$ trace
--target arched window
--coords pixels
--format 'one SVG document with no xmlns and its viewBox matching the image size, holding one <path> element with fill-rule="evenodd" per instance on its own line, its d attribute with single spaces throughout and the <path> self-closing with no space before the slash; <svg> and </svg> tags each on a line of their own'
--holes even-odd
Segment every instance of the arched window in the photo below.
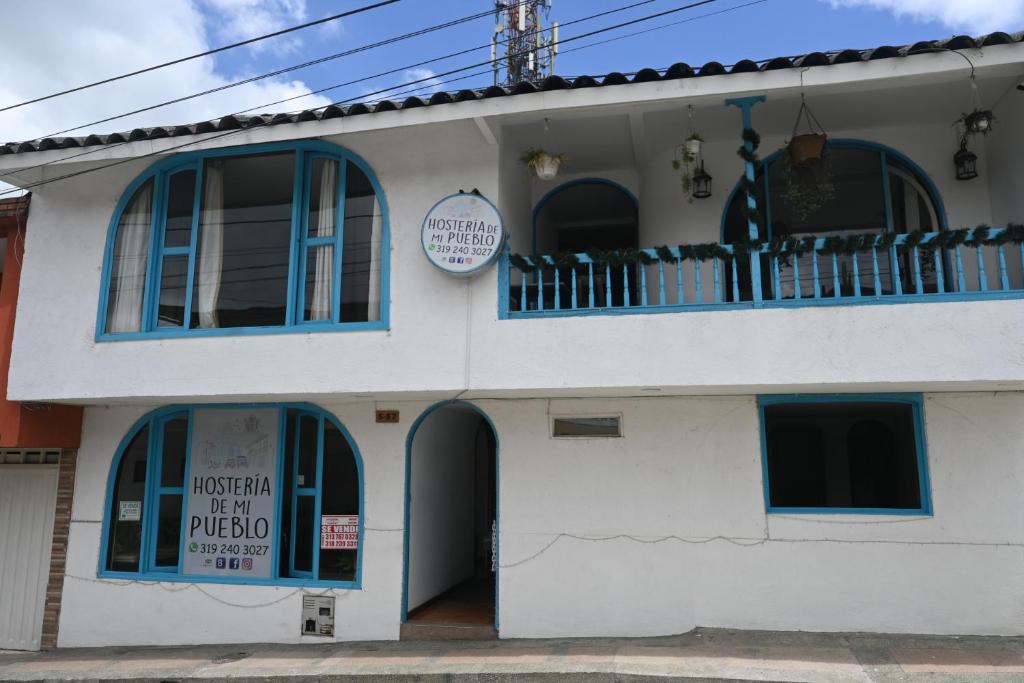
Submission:
<svg viewBox="0 0 1024 683">
<path fill-rule="evenodd" d="M 362 490 L 360 461 L 354 443 L 339 423 L 321 410 L 305 405 L 171 407 L 153 412 L 138 423 L 123 442 L 111 469 L 100 573 L 105 575 L 255 583 L 321 582 L 336 586 L 358 587 L 362 528 Z"/>
<path fill-rule="evenodd" d="M 534 252 L 542 254 L 560 251 L 581 252 L 591 248 L 609 249 L 636 248 L 638 244 L 638 211 L 636 199 L 622 186 L 606 180 L 594 178 L 572 181 L 554 189 L 538 202 L 534 212 Z"/>
<path fill-rule="evenodd" d="M 99 338 L 220 334 L 319 329 L 386 327 L 387 213 L 383 195 L 369 168 L 359 158 L 327 143 L 305 142 L 248 149 L 226 149 L 176 156 L 154 165 L 128 188 L 112 220 L 98 324 Z"/>
<path fill-rule="evenodd" d="M 917 165 L 896 151 L 876 144 L 852 140 L 833 140 L 828 143 L 822 163 L 810 169 L 793 169 L 784 150 L 767 157 L 758 170 L 756 180 L 758 206 L 765 219 L 758 235 L 763 242 L 777 236 L 829 236 L 858 234 L 905 233 L 920 230 L 928 232 L 945 229 L 945 220 L 941 200 L 932 182 Z M 724 244 L 749 239 L 749 223 L 740 208 L 747 198 L 737 185 L 726 207 L 722 229 Z M 893 293 L 890 264 L 882 262 L 880 275 L 884 293 Z M 780 283 L 783 299 L 793 295 L 793 281 L 783 271 Z M 763 291 L 771 292 L 772 283 L 768 268 L 762 267 Z M 740 263 L 740 285 L 749 287 L 749 271 Z M 913 273 L 908 261 L 900 271 L 908 287 Z M 922 272 L 926 288 L 935 286 L 934 271 Z M 871 273 L 871 263 L 864 262 L 861 273 Z M 839 273 L 841 281 L 846 282 L 852 274 Z M 871 283 L 865 283 L 861 290 L 870 293 Z M 813 284 L 808 277 L 802 286 L 810 288 Z"/>
</svg>

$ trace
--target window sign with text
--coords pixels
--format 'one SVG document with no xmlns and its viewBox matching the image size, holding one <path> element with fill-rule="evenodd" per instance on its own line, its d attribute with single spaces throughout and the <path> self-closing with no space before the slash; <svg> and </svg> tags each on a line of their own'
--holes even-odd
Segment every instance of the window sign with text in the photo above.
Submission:
<svg viewBox="0 0 1024 683">
<path fill-rule="evenodd" d="M 190 470 L 187 486 L 188 506 L 184 527 L 185 539 L 184 574 L 249 578 L 268 578 L 272 577 L 273 535 L 277 494 L 277 459 L 279 410 L 271 409 L 195 410 L 192 428 Z"/>
<path fill-rule="evenodd" d="M 358 548 L 358 535 L 359 515 L 323 515 L 321 519 L 321 526 L 320 545 L 321 549 L 342 550 L 354 550 Z"/>
</svg>

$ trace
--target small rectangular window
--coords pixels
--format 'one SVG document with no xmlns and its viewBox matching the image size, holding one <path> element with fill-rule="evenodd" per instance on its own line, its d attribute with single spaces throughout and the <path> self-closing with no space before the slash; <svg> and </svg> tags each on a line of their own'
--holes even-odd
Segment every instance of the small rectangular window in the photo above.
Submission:
<svg viewBox="0 0 1024 683">
<path fill-rule="evenodd" d="M 568 437 L 621 437 L 621 425 L 619 416 L 603 416 L 601 417 L 559 417 L 553 418 L 552 429 L 552 436 L 557 438 Z"/>
<path fill-rule="evenodd" d="M 920 403 L 914 400 L 843 398 L 831 400 L 801 399 L 785 400 L 761 399 L 761 412 L 763 424 L 766 485 L 769 510 L 814 511 L 861 511 L 928 512 L 928 506 L 922 442 L 919 437 Z"/>
</svg>

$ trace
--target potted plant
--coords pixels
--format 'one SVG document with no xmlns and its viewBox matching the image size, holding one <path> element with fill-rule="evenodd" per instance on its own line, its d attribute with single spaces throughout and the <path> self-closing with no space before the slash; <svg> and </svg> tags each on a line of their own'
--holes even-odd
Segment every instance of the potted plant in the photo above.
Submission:
<svg viewBox="0 0 1024 683">
<path fill-rule="evenodd" d="M 791 158 L 784 157 L 779 161 L 783 165 L 784 185 L 781 196 L 786 207 L 799 221 L 806 222 L 825 205 L 834 199 L 836 191 L 827 162 L 799 165 Z"/>
<path fill-rule="evenodd" d="M 697 161 L 701 154 L 701 150 L 704 139 L 699 133 L 691 133 L 684 142 L 684 150 L 689 162 L 693 163 Z"/>
<path fill-rule="evenodd" d="M 804 167 L 811 166 L 821 161 L 824 153 L 828 136 L 807 105 L 802 96 L 802 102 L 795 121 L 791 138 L 787 144 L 788 157 L 794 167 Z M 802 118 L 806 122 L 808 132 L 802 133 L 798 132 Z"/>
<path fill-rule="evenodd" d="M 565 154 L 551 154 L 541 149 L 535 149 L 531 148 L 523 155 L 521 159 L 536 175 L 540 180 L 551 180 L 557 175 L 560 165 L 567 162 L 568 158 Z"/>
<path fill-rule="evenodd" d="M 682 144 L 675 149 L 675 156 L 672 161 L 673 170 L 681 171 L 681 186 L 684 194 L 690 195 L 687 199 L 692 202 L 693 198 L 692 193 L 694 185 L 695 172 L 701 157 L 701 151 L 703 139 L 699 133 L 691 133 Z"/>
<path fill-rule="evenodd" d="M 977 134 L 986 135 L 991 131 L 992 126 L 996 119 L 992 111 L 976 108 L 968 114 L 963 114 L 957 122 L 963 126 L 966 134 Z"/>
</svg>

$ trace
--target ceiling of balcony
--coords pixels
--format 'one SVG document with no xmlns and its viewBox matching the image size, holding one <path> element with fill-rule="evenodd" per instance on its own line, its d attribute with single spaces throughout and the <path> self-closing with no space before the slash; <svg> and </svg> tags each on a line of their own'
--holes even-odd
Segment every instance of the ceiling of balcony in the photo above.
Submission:
<svg viewBox="0 0 1024 683">
<path fill-rule="evenodd" d="M 584 113 L 560 113 L 544 122 L 543 118 L 517 119 L 502 130 L 505 141 L 516 153 L 535 147 L 568 154 L 574 172 L 586 172 L 638 164 L 638 160 L 676 146 L 689 134 L 688 112 L 685 106 L 657 103 L 642 107 L 589 109 Z M 893 88 L 817 94 L 807 101 L 825 130 L 833 134 L 870 128 L 950 124 L 950 141 L 954 137 L 953 122 L 973 107 L 970 83 L 965 69 L 964 78 L 955 82 L 917 84 Z M 738 141 L 742 123 L 739 109 L 725 106 L 720 100 L 699 102 L 694 100 L 693 128 L 711 143 Z M 799 105 L 799 88 L 794 88 L 788 96 L 774 96 L 754 109 L 754 126 L 764 137 L 789 138 Z M 1007 98 L 1024 97 L 1024 93 L 1014 88 L 1020 79 L 1016 76 L 1002 76 L 977 80 L 983 107 L 996 109 Z"/>
</svg>

